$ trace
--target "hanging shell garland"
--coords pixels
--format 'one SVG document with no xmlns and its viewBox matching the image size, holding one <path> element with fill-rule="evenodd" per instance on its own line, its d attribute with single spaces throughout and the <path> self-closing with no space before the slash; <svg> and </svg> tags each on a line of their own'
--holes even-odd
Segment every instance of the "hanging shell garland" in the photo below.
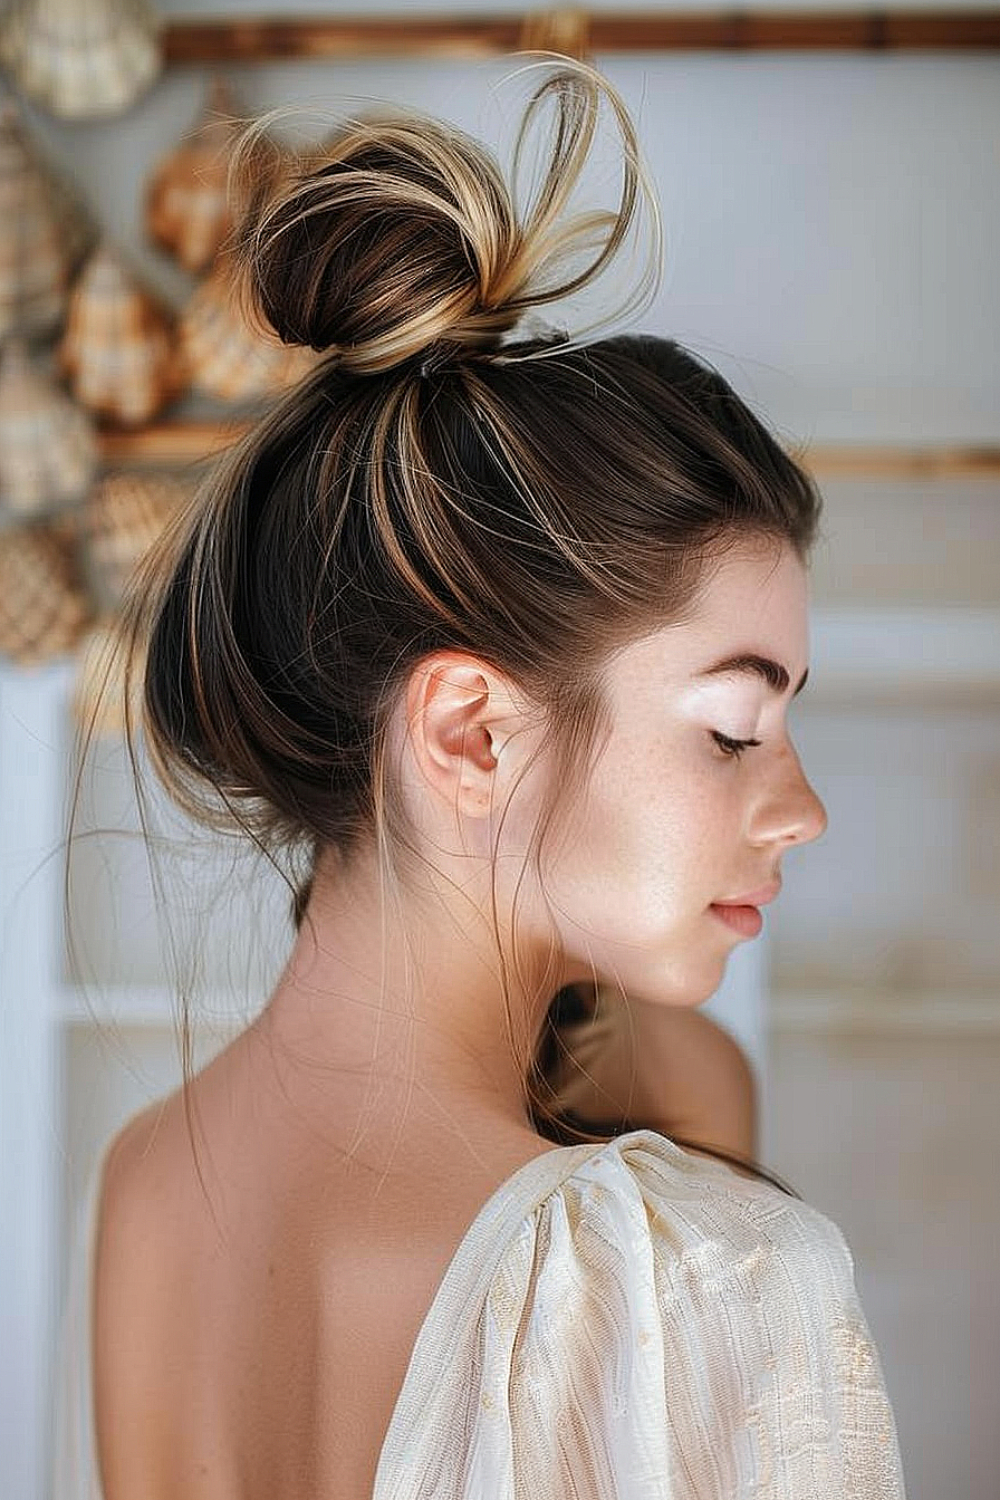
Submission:
<svg viewBox="0 0 1000 1500">
<path fill-rule="evenodd" d="M 156 167 L 147 189 L 145 217 L 147 234 L 152 241 L 170 252 L 188 272 L 198 275 L 209 268 L 232 225 L 232 213 L 228 190 L 228 173 L 235 143 L 243 129 L 231 96 L 221 79 L 216 79 L 201 119 L 192 132 Z"/>
<path fill-rule="evenodd" d="M 129 579 L 141 559 L 162 532 L 167 522 L 187 501 L 191 492 L 190 487 L 176 477 L 158 474 L 117 473 L 106 476 L 91 492 L 80 515 L 81 536 L 94 578 L 95 589 L 110 610 L 121 602 Z"/>
<path fill-rule="evenodd" d="M 96 440 L 90 418 L 42 372 L 34 368 L 22 342 L 11 340 L 0 357 L 0 508 L 24 517 L 78 502 L 90 488 L 97 461 Z"/>
<path fill-rule="evenodd" d="M 46 334 L 60 322 L 65 311 L 69 281 L 90 232 L 64 186 L 41 163 L 22 125 L 15 106 L 8 102 L 0 111 L 0 339 L 14 333 L 28 337 Z"/>
<path fill-rule="evenodd" d="M 159 22 L 148 0 L 14 0 L 0 19 L 0 57 L 25 93 L 58 115 L 75 119 L 121 112 L 151 85 L 163 63 L 158 42 Z"/>
<path fill-rule="evenodd" d="M 73 649 L 91 614 L 88 599 L 79 584 L 69 540 L 57 528 L 41 525 L 10 527 L 0 532 L 0 653 L 23 665 L 32 665 L 61 655 Z"/>
<path fill-rule="evenodd" d="M 250 327 L 241 314 L 225 264 L 221 261 L 208 278 L 198 286 L 182 312 L 180 323 L 181 350 L 193 384 L 200 391 L 230 402 L 251 401 L 276 393 L 302 379 L 321 358 L 313 349 L 283 345 L 276 337 L 267 338 Z"/>
<path fill-rule="evenodd" d="M 78 401 L 102 417 L 124 425 L 142 425 L 176 396 L 186 383 L 176 349 L 172 317 L 136 281 L 106 244 L 101 244 L 87 262 L 71 294 L 66 332 L 60 346 L 60 362 Z"/>
</svg>

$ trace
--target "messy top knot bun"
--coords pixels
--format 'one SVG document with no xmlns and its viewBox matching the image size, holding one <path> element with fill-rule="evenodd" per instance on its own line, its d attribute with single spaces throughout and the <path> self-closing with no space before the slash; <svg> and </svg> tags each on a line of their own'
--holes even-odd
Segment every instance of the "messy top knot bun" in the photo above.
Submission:
<svg viewBox="0 0 1000 1500">
<path fill-rule="evenodd" d="M 632 220 L 637 190 L 637 151 L 631 124 L 623 110 L 617 111 L 625 144 L 620 201 L 615 209 L 567 217 L 565 207 L 587 157 L 602 95 L 596 75 L 583 68 L 550 76 L 531 100 L 518 137 L 512 178 L 517 182 L 523 151 L 540 108 L 553 97 L 562 116 L 539 187 L 523 221 L 519 221 L 511 192 L 491 152 L 455 128 L 413 115 L 370 117 L 350 123 L 314 157 L 301 159 L 261 188 L 258 152 L 245 153 L 241 196 L 248 205 L 236 245 L 245 297 L 285 342 L 332 353 L 344 369 L 361 374 L 382 372 L 438 346 L 458 351 L 495 348 L 528 307 L 560 298 L 592 278 L 616 250 Z"/>
</svg>

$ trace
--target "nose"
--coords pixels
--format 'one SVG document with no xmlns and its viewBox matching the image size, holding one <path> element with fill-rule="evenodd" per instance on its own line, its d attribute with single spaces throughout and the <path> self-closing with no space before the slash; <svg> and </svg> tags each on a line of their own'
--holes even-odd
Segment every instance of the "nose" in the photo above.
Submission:
<svg viewBox="0 0 1000 1500">
<path fill-rule="evenodd" d="M 828 825 L 827 810 L 805 775 L 796 752 L 790 743 L 779 756 L 774 780 L 754 811 L 751 835 L 753 843 L 789 846 L 807 843 L 821 837 Z"/>
</svg>

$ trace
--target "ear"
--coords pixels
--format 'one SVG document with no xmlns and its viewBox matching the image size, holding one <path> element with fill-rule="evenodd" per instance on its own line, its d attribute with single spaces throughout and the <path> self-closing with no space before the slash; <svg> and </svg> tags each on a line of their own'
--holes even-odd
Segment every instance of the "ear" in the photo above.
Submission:
<svg viewBox="0 0 1000 1500">
<path fill-rule="evenodd" d="M 500 760 L 505 744 L 523 719 L 526 704 L 516 696 L 508 677 L 472 655 L 441 651 L 424 658 L 411 672 L 404 701 L 409 745 L 424 781 L 447 802 L 454 812 L 479 818 L 488 814 L 502 772 Z"/>
</svg>

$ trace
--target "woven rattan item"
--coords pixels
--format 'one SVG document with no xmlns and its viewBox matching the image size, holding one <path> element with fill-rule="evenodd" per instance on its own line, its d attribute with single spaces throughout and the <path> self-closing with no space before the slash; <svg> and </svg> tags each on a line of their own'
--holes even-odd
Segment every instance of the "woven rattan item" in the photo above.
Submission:
<svg viewBox="0 0 1000 1500">
<path fill-rule="evenodd" d="M 61 367 L 68 376 L 76 399 L 103 418 L 124 425 L 143 425 L 180 392 L 186 382 L 178 352 L 172 315 L 136 280 L 110 248 L 102 243 L 89 258 L 71 294 L 66 330 L 59 351 Z"/>
<path fill-rule="evenodd" d="M 57 115 L 74 118 L 105 115 L 123 110 L 148 88 L 160 70 L 162 60 L 158 39 L 159 22 L 149 0 L 12 0 L 0 20 L 0 57 L 24 92 Z"/>
<path fill-rule="evenodd" d="M 0 508 L 19 516 L 35 515 L 82 500 L 92 481 L 97 460 L 96 438 L 88 415 L 57 387 L 49 377 L 33 365 L 22 341 L 10 340 L 0 356 Z"/>
<path fill-rule="evenodd" d="M 198 286 L 184 308 L 180 320 L 181 350 L 194 387 L 203 392 L 230 402 L 254 401 L 278 392 L 304 377 L 320 359 L 314 350 L 283 345 L 276 337 L 267 338 L 248 325 L 240 312 L 223 259 L 207 279 Z"/>
<path fill-rule="evenodd" d="M 80 532 L 94 586 L 103 606 L 112 611 L 119 604 L 131 574 L 169 520 L 190 498 L 192 486 L 173 476 L 148 473 L 115 473 L 105 477 L 92 490 L 80 514 Z"/>
<path fill-rule="evenodd" d="M 210 267 L 233 222 L 227 184 L 229 168 L 235 143 L 244 128 L 227 87 L 220 78 L 215 80 L 202 115 L 194 128 L 167 157 L 158 164 L 148 184 L 145 211 L 146 232 L 151 240 L 170 252 L 187 271 L 199 275 Z"/>
<path fill-rule="evenodd" d="M 43 163 L 23 125 L 15 106 L 9 100 L 0 110 L 0 339 L 15 333 L 28 337 L 45 336 L 60 322 L 65 312 L 69 282 L 89 237 L 90 230 L 64 185 Z"/>
<path fill-rule="evenodd" d="M 0 531 L 0 653 L 25 666 L 54 658 L 72 650 L 91 615 L 91 606 L 77 575 L 72 549 L 64 530 L 44 525 L 14 526 Z"/>
</svg>

